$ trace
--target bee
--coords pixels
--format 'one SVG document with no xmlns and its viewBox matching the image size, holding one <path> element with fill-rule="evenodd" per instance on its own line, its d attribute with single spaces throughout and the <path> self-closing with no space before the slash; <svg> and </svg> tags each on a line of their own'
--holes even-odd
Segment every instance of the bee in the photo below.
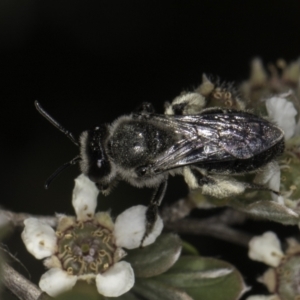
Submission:
<svg viewBox="0 0 300 300">
<path fill-rule="evenodd" d="M 284 151 L 284 134 L 282 130 L 272 123 L 254 114 L 241 110 L 217 108 L 210 108 L 197 110 L 197 103 L 202 106 L 202 98 L 193 93 L 182 95 L 172 104 L 166 104 L 166 114 L 156 114 L 150 103 L 143 103 L 139 110 L 128 115 L 121 116 L 110 124 L 103 124 L 89 130 L 82 132 L 78 140 L 46 112 L 36 100 L 35 105 L 38 111 L 57 128 L 69 137 L 74 144 L 80 148 L 80 154 L 57 170 L 46 182 L 46 188 L 56 176 L 65 168 L 78 162 L 81 170 L 90 180 L 94 182 L 102 193 L 107 195 L 119 180 L 124 180 L 137 188 L 146 187 L 154 188 L 154 192 L 146 213 L 146 229 L 145 238 L 151 231 L 158 214 L 158 208 L 165 195 L 169 175 L 182 175 L 190 189 L 196 189 L 201 188 L 203 194 L 207 194 L 218 198 L 231 197 L 241 194 L 247 189 L 268 189 L 260 184 L 250 184 L 236 180 L 232 175 L 256 172 L 279 156 Z M 191 114 L 196 109 L 197 113 Z"/>
</svg>

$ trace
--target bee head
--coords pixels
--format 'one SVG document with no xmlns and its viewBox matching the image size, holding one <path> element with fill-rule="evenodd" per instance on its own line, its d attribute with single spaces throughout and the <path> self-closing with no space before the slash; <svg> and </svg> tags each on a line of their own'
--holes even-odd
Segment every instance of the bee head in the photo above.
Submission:
<svg viewBox="0 0 300 300">
<path fill-rule="evenodd" d="M 113 176 L 111 170 L 111 164 L 106 153 L 104 145 L 109 133 L 107 125 L 98 126 L 91 130 L 85 131 L 81 134 L 79 142 L 74 137 L 72 133 L 65 128 L 58 122 L 46 111 L 43 108 L 38 101 L 35 101 L 35 106 L 39 113 L 55 127 L 67 136 L 76 146 L 80 148 L 80 155 L 77 156 L 57 169 L 45 182 L 45 188 L 47 189 L 53 180 L 65 169 L 70 166 L 80 162 L 81 171 L 92 181 L 95 182 L 98 187 L 102 192 L 107 194 L 109 192 Z"/>
<path fill-rule="evenodd" d="M 91 130 L 85 131 L 81 134 L 80 139 L 81 158 L 80 165 L 81 170 L 84 174 L 88 176 L 90 180 L 96 183 L 100 190 L 104 190 L 108 188 L 110 182 L 111 168 L 111 164 L 107 155 L 105 148 L 105 142 L 108 136 L 108 128 L 105 124 L 100 126 L 98 126 Z"/>
</svg>

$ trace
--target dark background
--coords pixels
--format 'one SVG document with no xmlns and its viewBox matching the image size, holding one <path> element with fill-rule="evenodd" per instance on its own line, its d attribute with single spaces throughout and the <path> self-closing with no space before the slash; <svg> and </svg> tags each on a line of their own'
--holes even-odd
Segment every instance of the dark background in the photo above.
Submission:
<svg viewBox="0 0 300 300">
<path fill-rule="evenodd" d="M 284 57 L 287 61 L 298 59 L 300 52 L 300 1 L 226 1 L 86 1 L 46 1 L 30 0 L 24 1 L 0 0 L 0 63 L 1 139 L 1 206 L 17 212 L 29 212 L 35 214 L 72 213 L 71 198 L 74 177 L 79 173 L 78 167 L 73 167 L 61 174 L 47 192 L 43 187 L 44 181 L 56 168 L 78 154 L 78 149 L 64 136 L 37 113 L 32 102 L 38 99 L 47 111 L 77 136 L 84 130 L 100 123 L 110 122 L 120 115 L 131 112 L 142 101 L 152 102 L 158 111 L 162 113 L 164 101 L 171 100 L 184 89 L 192 89 L 200 83 L 202 72 L 220 76 L 223 80 L 240 82 L 248 77 L 250 60 L 258 55 L 267 63 Z M 108 198 L 99 198 L 99 208 L 104 209 L 112 207 L 114 215 L 133 203 L 148 203 L 149 192 L 129 187 L 122 183 Z M 224 259 L 243 258 L 236 264 L 241 265 L 246 258 L 245 249 L 236 247 L 237 256 L 230 245 L 223 244 L 215 246 L 214 241 L 196 238 L 195 242 L 203 254 L 217 256 Z M 174 178 L 171 182 L 166 201 L 175 200 L 187 193 L 183 180 Z M 8 241 L 11 251 L 20 256 L 24 250 L 23 245 L 18 242 L 19 233 Z M 229 247 L 232 255 L 227 257 L 223 253 Z M 40 274 L 33 274 L 33 279 L 38 280 Z M 253 276 L 257 276 L 260 271 L 256 271 Z"/>
</svg>

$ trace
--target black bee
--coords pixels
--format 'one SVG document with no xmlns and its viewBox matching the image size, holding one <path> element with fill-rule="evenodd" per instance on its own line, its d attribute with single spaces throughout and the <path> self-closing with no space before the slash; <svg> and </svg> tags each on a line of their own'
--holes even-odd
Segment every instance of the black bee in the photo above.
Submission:
<svg viewBox="0 0 300 300">
<path fill-rule="evenodd" d="M 168 114 L 162 115 L 153 113 L 152 104 L 144 103 L 140 111 L 120 117 L 110 124 L 105 124 L 83 132 L 77 142 L 74 137 L 42 109 L 39 103 L 35 102 L 36 107 L 41 114 L 60 130 L 66 134 L 80 149 L 80 155 L 58 169 L 46 182 L 47 186 L 64 168 L 79 161 L 81 171 L 93 181 L 104 194 L 108 194 L 113 186 L 120 180 L 124 180 L 137 187 L 153 187 L 155 191 L 147 211 L 147 224 L 145 236 L 149 233 L 157 217 L 157 211 L 166 191 L 168 176 L 178 174 L 183 175 L 187 184 L 191 189 L 202 188 L 202 192 L 219 198 L 234 196 L 243 193 L 247 188 L 254 189 L 268 189 L 260 185 L 244 183 L 237 180 L 230 175 L 252 172 L 257 170 L 273 160 L 284 151 L 284 133 L 280 128 L 266 120 L 254 114 L 244 111 L 216 108 L 204 109 L 198 114 L 184 115 L 184 111 L 190 103 L 195 104 L 195 97 L 189 97 L 185 94 L 182 98 L 194 100 L 180 101 L 175 102 L 177 115 L 172 115 L 172 104 L 168 105 Z"/>
</svg>

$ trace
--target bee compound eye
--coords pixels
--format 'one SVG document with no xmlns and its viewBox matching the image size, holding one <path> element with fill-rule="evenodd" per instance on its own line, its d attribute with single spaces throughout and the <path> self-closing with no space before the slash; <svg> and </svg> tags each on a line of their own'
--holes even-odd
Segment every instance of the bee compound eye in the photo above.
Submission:
<svg viewBox="0 0 300 300">
<path fill-rule="evenodd" d="M 101 184 L 97 182 L 95 183 L 97 187 L 100 191 L 104 191 L 108 189 L 109 187 L 109 185 L 107 184 Z"/>
<path fill-rule="evenodd" d="M 145 166 L 140 166 L 142 167 L 138 167 L 136 170 L 136 174 L 139 176 L 144 176 L 145 175 L 147 171 L 147 167 Z"/>
</svg>

